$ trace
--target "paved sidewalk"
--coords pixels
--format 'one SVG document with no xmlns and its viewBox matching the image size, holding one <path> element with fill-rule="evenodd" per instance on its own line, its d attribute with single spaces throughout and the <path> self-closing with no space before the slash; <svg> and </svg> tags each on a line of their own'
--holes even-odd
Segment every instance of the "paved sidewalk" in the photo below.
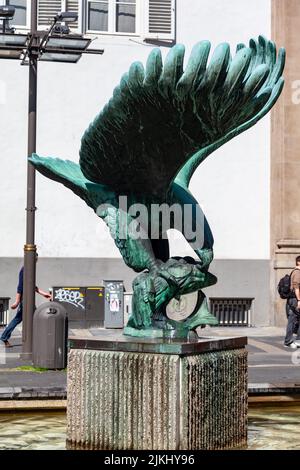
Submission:
<svg viewBox="0 0 300 470">
<path fill-rule="evenodd" d="M 285 328 L 281 327 L 240 328 L 234 327 L 224 327 L 222 328 L 206 328 L 198 331 L 199 336 L 248 336 L 249 369 L 248 374 L 249 392 L 266 393 L 281 393 L 286 392 L 300 393 L 300 349 L 294 350 L 284 347 L 283 342 L 285 334 Z"/>
<path fill-rule="evenodd" d="M 233 336 L 248 336 L 249 366 L 249 393 L 273 394 L 294 393 L 300 394 L 300 349 L 295 351 L 284 348 L 283 341 L 285 332 L 284 328 L 267 327 L 261 328 L 206 328 L 199 331 L 200 337 Z M 11 341 L 14 347 L 8 349 L 0 348 L 0 399 L 24 398 L 52 398 L 61 399 L 66 397 L 66 371 L 53 371 L 35 372 L 15 369 L 23 366 L 32 365 L 20 357 L 21 349 L 21 340 L 20 331 L 17 331 Z M 92 337 L 97 335 L 97 329 L 85 330 L 73 330 L 69 333 L 78 337 L 87 336 Z"/>
</svg>

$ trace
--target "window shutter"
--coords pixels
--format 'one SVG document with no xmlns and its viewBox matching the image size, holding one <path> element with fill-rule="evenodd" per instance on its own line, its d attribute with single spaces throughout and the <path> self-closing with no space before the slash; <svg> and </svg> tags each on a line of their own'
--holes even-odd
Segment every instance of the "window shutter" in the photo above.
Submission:
<svg viewBox="0 0 300 470">
<path fill-rule="evenodd" d="M 146 0 L 146 13 L 145 23 L 146 25 L 144 35 L 145 39 L 170 40 L 175 40 L 175 0 Z"/>
<path fill-rule="evenodd" d="M 38 5 L 38 22 L 39 26 L 49 26 L 52 22 L 56 14 L 62 11 L 62 1 L 60 0 L 39 0 Z"/>
<path fill-rule="evenodd" d="M 38 22 L 39 26 L 49 26 L 52 22 L 54 16 L 62 11 L 67 11 L 79 13 L 79 0 L 39 0 L 38 5 Z M 76 31 L 78 28 L 78 22 L 74 23 L 70 23 L 69 26 L 72 31 Z"/>
<path fill-rule="evenodd" d="M 78 19 L 79 17 L 79 4 L 78 0 L 66 0 L 66 11 L 70 12 L 74 12 L 78 14 Z M 74 32 L 78 30 L 78 21 L 74 23 L 70 23 L 69 26 L 72 32 L 73 30 Z"/>
</svg>

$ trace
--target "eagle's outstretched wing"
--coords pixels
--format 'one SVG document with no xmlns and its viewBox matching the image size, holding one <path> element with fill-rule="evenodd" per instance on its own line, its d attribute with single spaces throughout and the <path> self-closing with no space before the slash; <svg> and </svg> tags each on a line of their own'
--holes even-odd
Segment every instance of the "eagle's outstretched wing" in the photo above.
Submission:
<svg viewBox="0 0 300 470">
<path fill-rule="evenodd" d="M 96 212 L 99 205 L 109 203 L 117 206 L 118 204 L 117 195 L 104 185 L 97 184 L 93 183 L 85 178 L 78 164 L 68 160 L 62 160 L 57 158 L 43 157 L 33 154 L 29 159 L 30 161 L 40 173 L 49 178 L 62 184 L 73 191 L 78 196 L 82 199 Z"/>
<path fill-rule="evenodd" d="M 96 183 L 107 185 L 119 194 L 133 193 L 161 199 L 165 198 L 171 183 L 177 177 L 177 181 L 187 186 L 195 168 L 204 158 L 233 137 L 251 127 L 269 111 L 279 97 L 284 83 L 281 77 L 285 60 L 285 52 L 282 48 L 277 55 L 274 43 L 260 36 L 258 41 L 250 40 L 249 47 L 239 44 L 235 58 L 231 58 L 229 45 L 225 43 L 217 46 L 207 67 L 210 45 L 209 41 L 202 41 L 194 47 L 185 71 L 183 70 L 184 46 L 178 44 L 172 48 L 163 65 L 160 49 L 153 49 L 149 56 L 145 70 L 141 63 L 134 63 L 128 73 L 124 75 L 119 86 L 115 88 L 112 98 L 83 135 L 80 153 L 80 167 L 86 178 Z"/>
<path fill-rule="evenodd" d="M 71 161 L 66 161 L 51 157 L 42 158 L 35 154 L 31 156 L 30 161 L 40 173 L 49 178 L 62 184 L 71 190 L 82 199 L 96 212 L 98 216 L 104 220 L 116 245 L 120 251 L 126 264 L 137 272 L 142 271 L 147 268 L 150 269 L 156 260 L 153 252 L 151 243 L 147 236 L 139 238 L 126 236 L 129 232 L 128 228 L 135 223 L 130 214 L 124 213 L 119 206 L 119 201 L 117 195 L 108 188 L 103 185 L 93 183 L 87 180 L 82 173 L 79 165 Z M 124 234 L 121 232 L 126 228 Z"/>
</svg>

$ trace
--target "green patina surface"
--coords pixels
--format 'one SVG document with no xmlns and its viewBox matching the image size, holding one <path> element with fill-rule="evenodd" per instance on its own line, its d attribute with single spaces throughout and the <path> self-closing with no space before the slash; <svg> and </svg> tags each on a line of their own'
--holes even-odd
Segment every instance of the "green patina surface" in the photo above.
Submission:
<svg viewBox="0 0 300 470">
<path fill-rule="evenodd" d="M 188 189 L 194 171 L 206 157 L 231 139 L 253 126 L 268 113 L 279 97 L 284 84 L 282 76 L 285 60 L 285 51 L 281 48 L 277 54 L 275 44 L 260 36 L 258 41 L 251 39 L 248 47 L 239 43 L 235 57 L 231 57 L 229 44 L 223 43 L 216 48 L 208 64 L 211 43 L 203 41 L 194 46 L 184 71 L 184 45 L 173 46 L 163 64 L 160 50 L 156 48 L 151 51 L 145 69 L 140 62 L 133 63 L 114 91 L 112 98 L 88 128 L 82 139 L 79 164 L 54 158 L 42 158 L 34 154 L 29 160 L 42 174 L 65 185 L 81 198 L 105 221 L 126 264 L 139 273 L 133 284 L 133 313 L 125 330 L 126 335 L 164 337 L 170 335 L 182 337 L 199 325 L 216 324 L 216 319 L 209 313 L 202 289 L 216 283 L 216 277 L 208 271 L 213 255 L 213 237 L 208 223 L 198 203 Z M 177 204 L 182 207 L 189 205 L 192 209 L 189 225 L 202 232 L 201 244 L 183 234 L 194 250 L 196 258 L 170 258 L 166 229 L 157 218 L 140 224 L 145 237 L 137 239 L 130 234 L 123 238 L 124 227 L 134 227 L 138 220 L 120 206 L 119 196 L 127 196 L 128 205 L 139 203 L 150 209 L 153 204 Z M 181 322 L 169 321 L 165 309 L 170 300 L 199 291 L 199 302 L 192 315 Z M 203 214 L 201 226 L 196 225 L 198 213 Z M 168 228 L 176 228 L 175 221 L 171 219 Z M 159 234 L 159 239 L 150 238 L 153 231 Z"/>
</svg>

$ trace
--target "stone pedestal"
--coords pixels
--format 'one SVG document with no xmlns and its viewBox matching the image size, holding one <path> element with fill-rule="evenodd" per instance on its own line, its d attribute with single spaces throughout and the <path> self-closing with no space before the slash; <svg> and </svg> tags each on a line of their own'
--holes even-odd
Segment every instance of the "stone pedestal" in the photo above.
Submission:
<svg viewBox="0 0 300 470">
<path fill-rule="evenodd" d="M 68 418 L 67 435 L 68 449 L 142 450 L 175 450 L 222 449 L 245 445 L 247 440 L 247 354 L 245 350 L 246 338 L 202 338 L 189 341 L 179 340 L 145 340 L 126 337 L 119 333 L 103 331 L 100 337 L 87 339 L 69 338 L 70 347 L 68 371 Z"/>
</svg>

